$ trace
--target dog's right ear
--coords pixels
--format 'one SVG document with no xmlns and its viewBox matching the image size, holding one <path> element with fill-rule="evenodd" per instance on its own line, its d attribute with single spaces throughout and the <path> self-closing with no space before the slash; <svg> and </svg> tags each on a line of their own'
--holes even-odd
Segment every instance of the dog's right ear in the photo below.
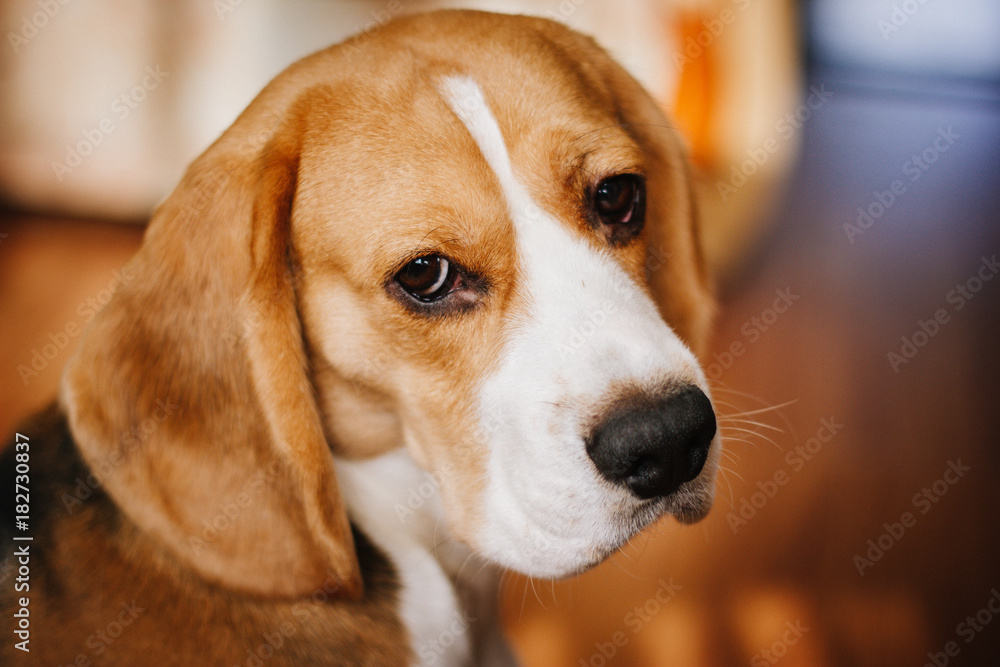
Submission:
<svg viewBox="0 0 1000 667">
<path fill-rule="evenodd" d="M 63 379 L 62 398 L 75 439 L 95 478 L 128 518 L 175 559 L 213 583 L 254 594 L 285 597 L 307 595 L 333 583 L 344 597 L 359 597 L 362 585 L 348 518 L 341 499 L 317 404 L 298 314 L 291 235 L 303 119 L 294 112 L 294 88 L 271 86 L 188 171 L 177 189 L 155 214 L 139 254 L 123 269 L 124 284 L 88 327 Z"/>
</svg>

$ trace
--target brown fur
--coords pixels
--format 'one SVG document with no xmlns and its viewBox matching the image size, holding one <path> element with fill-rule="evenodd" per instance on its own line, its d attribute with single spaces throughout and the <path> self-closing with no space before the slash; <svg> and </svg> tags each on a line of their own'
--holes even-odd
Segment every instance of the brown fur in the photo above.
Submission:
<svg viewBox="0 0 1000 667">
<path fill-rule="evenodd" d="M 520 309 L 514 233 L 498 183 L 470 137 L 432 87 L 436 76 L 468 72 L 482 88 L 507 140 L 515 170 L 537 203 L 598 246 L 594 231 L 578 220 L 583 193 L 600 177 L 631 170 L 645 175 L 650 193 L 645 242 L 609 251 L 642 284 L 648 284 L 669 324 L 697 351 L 706 337 L 711 308 L 684 164 L 675 134 L 654 104 L 592 41 L 545 20 L 447 12 L 404 19 L 298 62 L 272 82 L 224 135 L 190 167 L 174 194 L 155 212 L 140 252 L 125 268 L 126 284 L 87 331 L 66 370 L 61 399 L 70 431 L 57 427 L 43 448 L 60 446 L 59 456 L 43 454 L 35 465 L 54 468 L 52 493 L 74 495 L 75 477 L 97 470 L 101 484 L 72 514 L 56 502 L 46 535 L 35 544 L 46 555 L 32 599 L 39 664 L 71 661 L 90 635 L 133 599 L 146 610 L 108 651 L 118 664 L 237 664 L 286 621 L 296 630 L 269 664 L 403 664 L 409 649 L 398 621 L 390 566 L 350 524 L 339 494 L 330 451 L 349 457 L 371 456 L 405 444 L 424 467 L 456 471 L 443 493 L 450 525 L 459 538 L 470 535 L 477 519 L 484 452 L 471 400 L 478 381 L 493 367 L 505 336 L 504 321 Z M 417 317 L 384 289 L 404 262 L 434 249 L 489 279 L 485 302 L 461 317 Z M 250 499 L 222 531 L 207 529 L 242 493 Z M 309 599 L 318 591 L 331 591 L 322 602 Z M 58 413 L 50 413 L 45 424 L 61 424 Z"/>
</svg>

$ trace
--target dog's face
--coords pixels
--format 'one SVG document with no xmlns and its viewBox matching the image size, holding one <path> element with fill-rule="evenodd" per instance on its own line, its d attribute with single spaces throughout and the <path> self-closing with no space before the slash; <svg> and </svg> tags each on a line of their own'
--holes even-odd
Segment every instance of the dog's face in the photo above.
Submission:
<svg viewBox="0 0 1000 667">
<path fill-rule="evenodd" d="M 689 234 L 654 235 L 672 245 L 650 249 L 650 226 L 691 227 L 688 211 L 676 199 L 688 197 L 678 159 L 665 163 L 659 149 L 673 150 L 671 131 L 662 124 L 633 128 L 646 119 L 622 111 L 629 103 L 616 98 L 638 90 L 592 48 L 573 61 L 563 57 L 582 42 L 561 43 L 532 26 L 518 36 L 527 43 L 520 52 L 503 31 L 486 43 L 454 44 L 455 36 L 420 43 L 409 73 L 368 94 L 339 96 L 336 88 L 312 107 L 306 123 L 311 138 L 301 151 L 292 227 L 302 274 L 300 294 L 306 334 L 312 346 L 327 426 L 339 452 L 360 457 L 405 443 L 419 463 L 436 474 L 453 531 L 487 558 L 534 576 L 562 576 L 596 564 L 665 510 L 688 520 L 700 518 L 709 508 L 718 446 L 705 377 L 691 352 L 658 311 L 646 282 L 649 274 L 664 270 L 651 257 L 695 272 L 697 248 Z M 695 277 L 662 296 L 679 301 L 704 300 L 704 293 L 689 293 Z M 448 51 L 469 50 L 461 63 L 448 61 Z M 428 66 L 432 53 L 445 61 Z"/>
<path fill-rule="evenodd" d="M 193 163 L 178 188 L 156 213 L 127 283 L 89 328 L 67 369 L 62 398 L 84 457 L 94 470 L 114 461 L 102 485 L 133 522 L 207 579 L 260 594 L 302 595 L 333 571 L 348 596 L 363 588 L 331 454 L 361 460 L 404 446 L 438 483 L 451 530 L 484 557 L 534 576 L 561 576 L 591 567 L 664 512 L 688 522 L 702 517 L 710 505 L 719 444 L 706 380 L 690 348 L 703 344 L 712 311 L 684 163 L 673 130 L 638 84 L 588 39 L 550 21 L 520 17 L 450 12 L 405 19 L 301 61 L 274 80 L 214 146 Z M 204 528 L 230 499 L 253 490 L 253 506 L 207 537 Z M 135 448 L 121 439 L 166 401 L 175 411 Z M 275 471 L 264 485 L 253 483 L 262 468 Z"/>
</svg>

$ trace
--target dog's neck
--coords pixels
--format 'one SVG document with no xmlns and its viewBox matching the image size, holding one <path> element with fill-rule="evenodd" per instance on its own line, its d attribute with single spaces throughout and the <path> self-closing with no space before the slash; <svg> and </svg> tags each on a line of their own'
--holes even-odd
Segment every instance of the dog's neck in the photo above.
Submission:
<svg viewBox="0 0 1000 667">
<path fill-rule="evenodd" d="M 458 665 L 485 664 L 514 664 L 501 638 L 497 613 L 499 574 L 496 568 L 483 562 L 452 536 L 448 530 L 438 492 L 439 481 L 419 467 L 403 448 L 383 455 L 360 461 L 337 458 L 336 471 L 352 522 L 386 553 L 397 569 L 401 585 L 399 612 L 411 634 L 411 644 L 418 664 Z"/>
</svg>

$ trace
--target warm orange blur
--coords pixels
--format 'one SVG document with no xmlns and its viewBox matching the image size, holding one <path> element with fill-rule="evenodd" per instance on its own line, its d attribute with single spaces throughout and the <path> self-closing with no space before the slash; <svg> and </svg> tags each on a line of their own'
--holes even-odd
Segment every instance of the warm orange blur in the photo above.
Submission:
<svg viewBox="0 0 1000 667">
<path fill-rule="evenodd" d="M 612 561 L 578 578 L 556 583 L 507 576 L 503 604 L 505 623 L 519 656 L 528 667 L 780 665 L 987 665 L 1000 654 L 1000 524 L 993 515 L 1000 503 L 1000 412 L 998 405 L 1000 306 L 1000 107 L 995 80 L 866 74 L 819 58 L 799 86 L 800 61 L 789 62 L 781 87 L 792 86 L 794 100 L 754 121 L 758 129 L 736 150 L 717 129 L 697 124 L 719 63 L 694 62 L 664 95 L 693 90 L 701 97 L 675 102 L 693 136 L 719 272 L 725 276 L 715 342 L 704 364 L 713 383 L 727 448 L 714 512 L 701 524 L 684 527 L 667 520 L 636 539 Z M 52 397 L 79 328 L 114 285 L 116 271 L 139 245 L 142 229 L 93 219 L 58 219 L 17 201 L 23 212 L 0 217 L 0 432 L 9 433 L 20 419 Z M 686 2 L 680 44 L 723 9 L 742 3 Z M 739 229 L 721 234 L 712 215 L 725 209 Z M 735 49 L 723 33 L 714 38 L 716 52 Z M 922 15 L 915 12 L 899 29 L 916 31 Z M 7 52 L 6 72 L 18 64 Z"/>
</svg>

